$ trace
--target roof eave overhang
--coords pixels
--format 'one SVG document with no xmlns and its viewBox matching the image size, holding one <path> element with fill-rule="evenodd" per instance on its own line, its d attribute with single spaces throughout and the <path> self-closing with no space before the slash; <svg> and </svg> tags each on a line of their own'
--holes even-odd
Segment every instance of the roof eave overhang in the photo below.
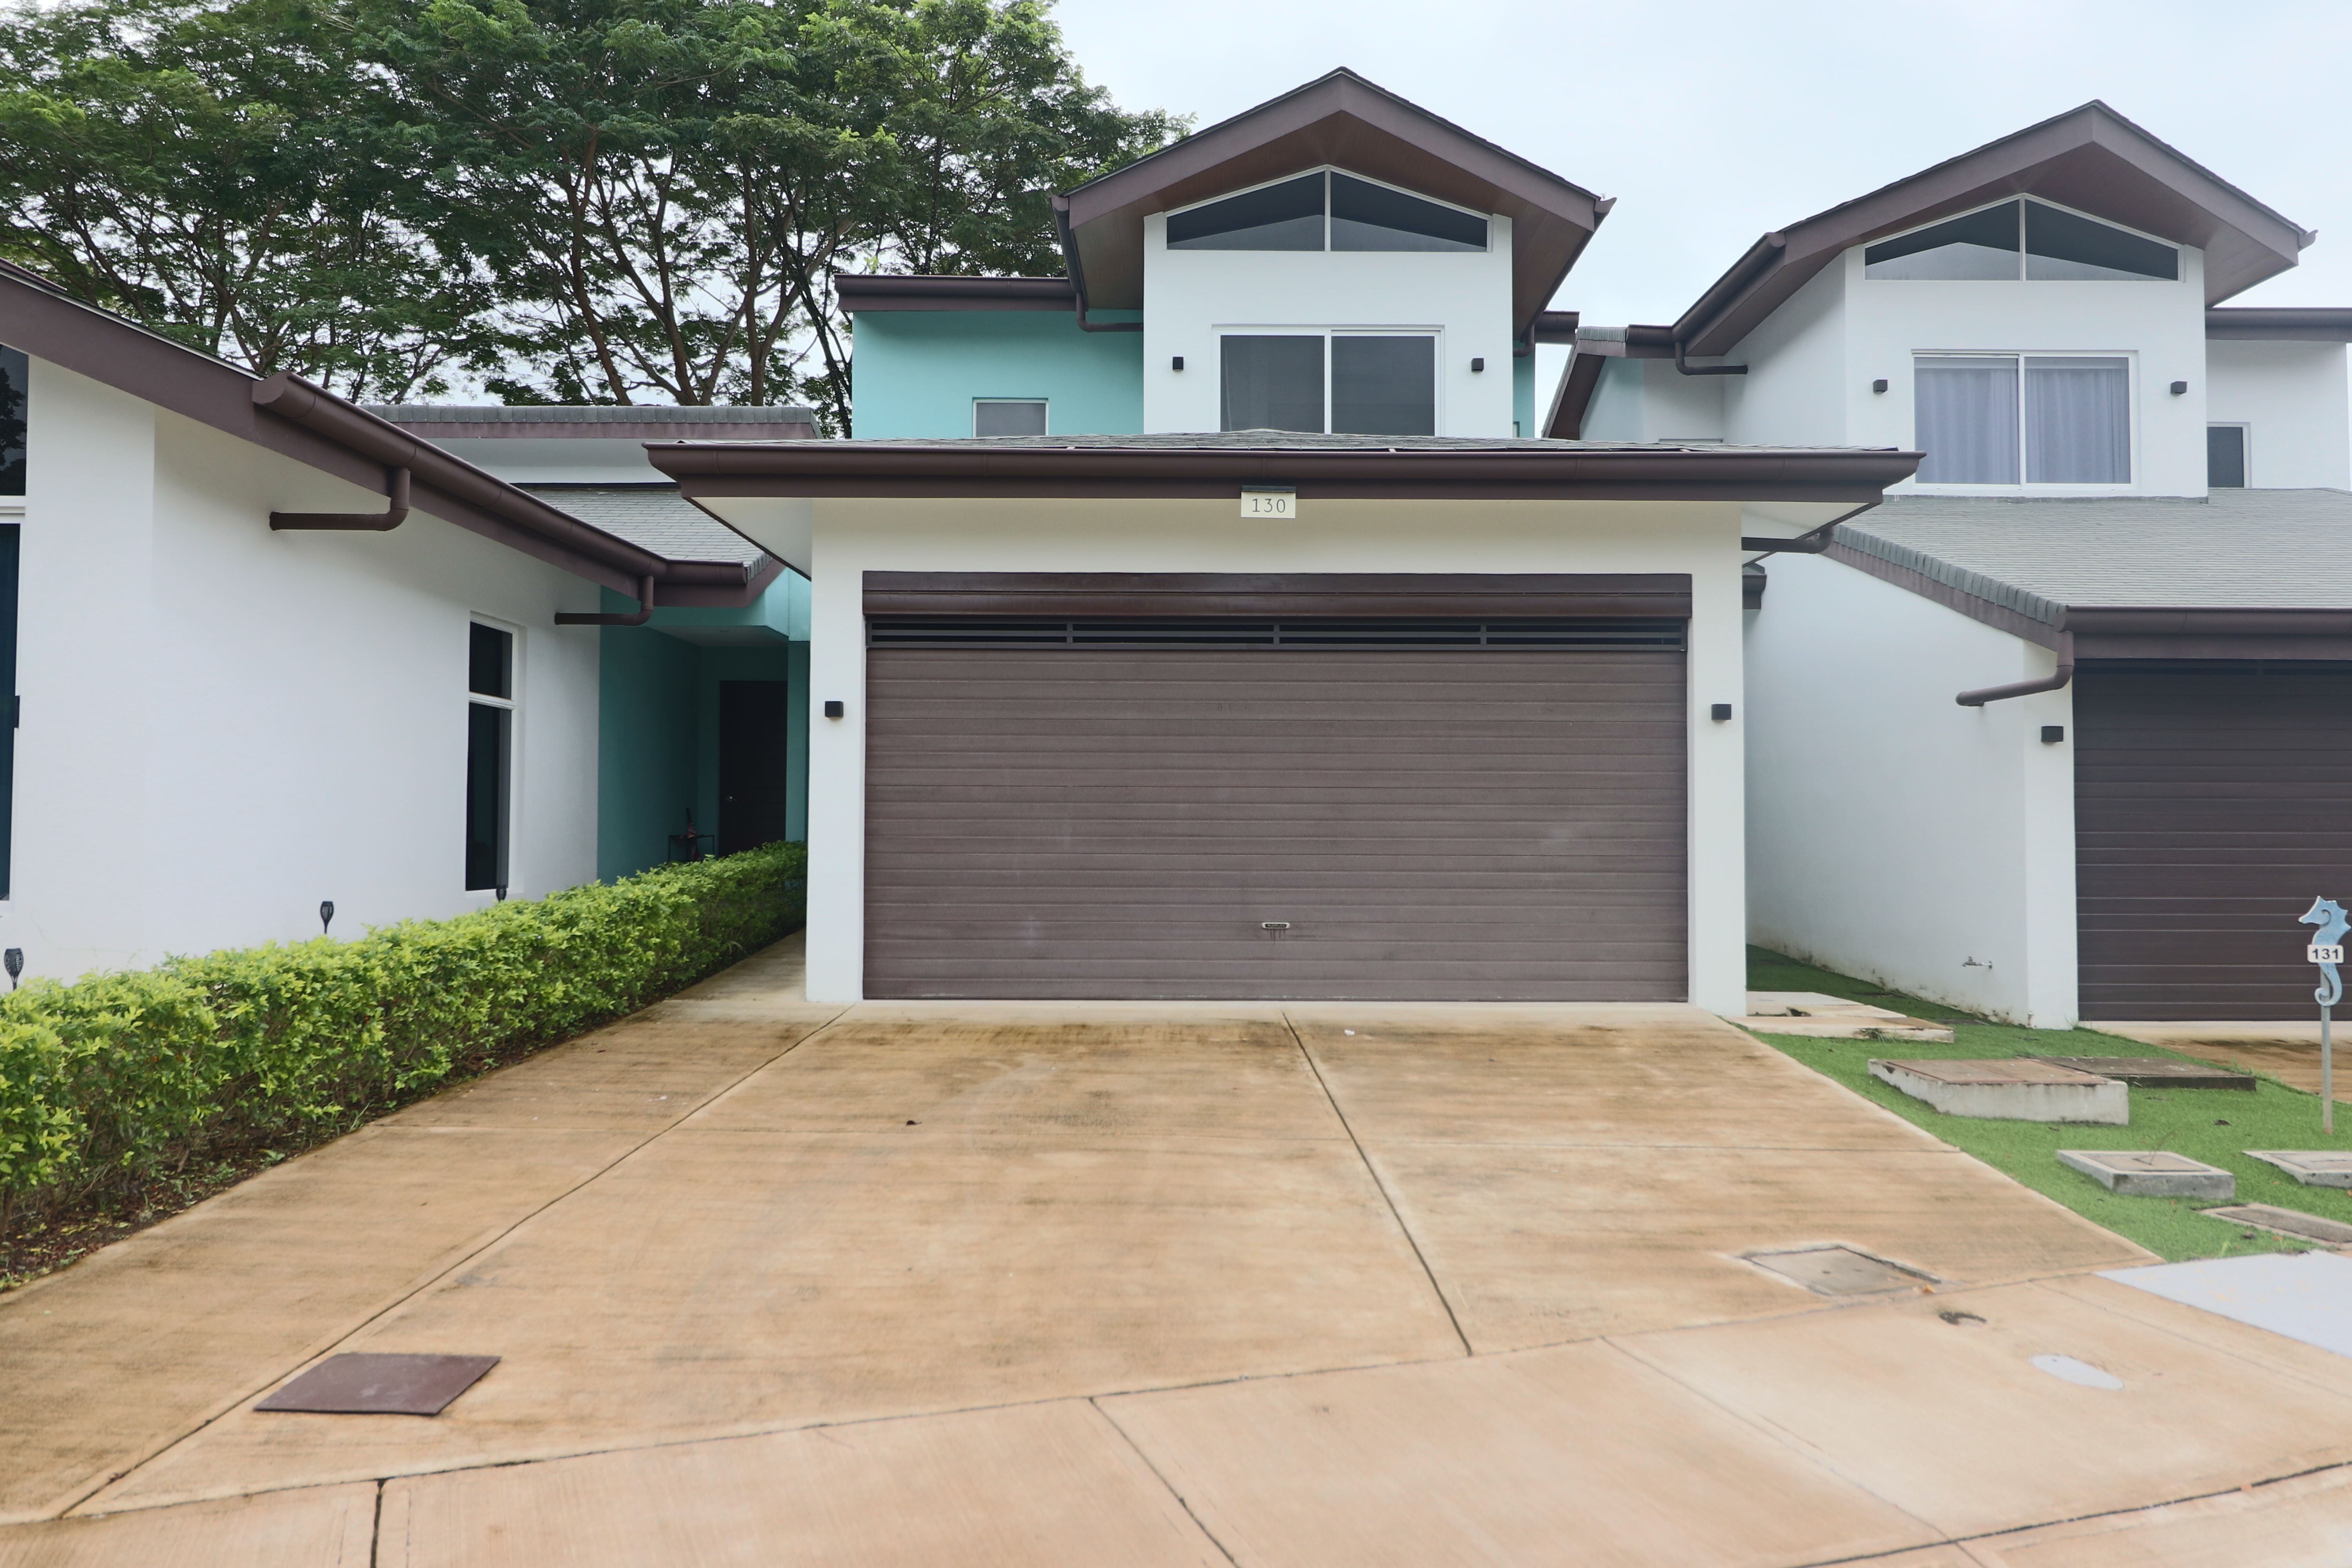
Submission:
<svg viewBox="0 0 2352 1568">
<path fill-rule="evenodd" d="M 1056 198 L 1067 262 L 1081 310 L 1142 308 L 1142 228 L 1145 216 L 1326 163 L 1513 219 L 1514 333 L 1523 336 L 1580 255 L 1612 204 L 1343 69 L 1195 134 Z"/>
<path fill-rule="evenodd" d="M 2189 160 L 2100 102 L 2095 101 L 1761 238 L 1675 323 L 1675 336 L 1694 355 L 1725 354 L 1807 281 L 1852 247 L 2011 195 L 2039 195 L 2204 251 L 2207 305 L 2216 304 L 2293 267 L 2315 236 Z"/>
<path fill-rule="evenodd" d="M 845 443 L 793 449 L 683 442 L 647 448 L 655 465 L 678 479 L 687 497 L 971 499 L 978 498 L 1213 499 L 1234 497 L 1244 486 L 1265 484 L 1295 489 L 1303 500 L 1598 500 L 1865 502 L 1915 472 L 1920 454 L 1887 451 L 1765 453 L 1338 451 L 1293 449 L 1186 449 L 853 447 Z"/>
<path fill-rule="evenodd" d="M 418 510 L 603 585 L 633 593 L 645 576 L 699 589 L 740 593 L 751 574 L 730 563 L 673 563 L 602 531 L 317 386 L 284 374 L 263 379 L 44 287 L 0 273 L 0 342 L 376 494 L 391 494 L 390 469 L 410 468 L 412 504 Z"/>
<path fill-rule="evenodd" d="M 2209 341 L 2352 342 L 2352 309 L 2318 307 L 2237 307 L 2207 310 L 2205 334 Z"/>
</svg>

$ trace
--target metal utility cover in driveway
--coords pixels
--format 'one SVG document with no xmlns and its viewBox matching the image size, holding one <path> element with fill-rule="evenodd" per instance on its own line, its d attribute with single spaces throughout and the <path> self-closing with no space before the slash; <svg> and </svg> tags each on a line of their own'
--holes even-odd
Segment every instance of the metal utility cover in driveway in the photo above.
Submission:
<svg viewBox="0 0 2352 1568">
<path fill-rule="evenodd" d="M 300 1375 L 254 1407 L 257 1411 L 436 1415 L 500 1361 L 498 1356 L 393 1353 L 342 1353 L 331 1357 Z"/>
<path fill-rule="evenodd" d="M 1748 1262 L 1805 1287 L 1817 1294 L 1831 1296 L 1861 1296 L 1921 1289 L 1935 1282 L 1930 1278 L 1844 1246 L 1823 1247 L 1744 1255 Z"/>
<path fill-rule="evenodd" d="M 1904 1060 L 1872 1059 L 1867 1066 L 1872 1076 L 1947 1114 L 1976 1118 L 2121 1125 L 2128 1123 L 2128 1089 L 2122 1082 L 2030 1058 L 1979 1059 L 1932 1058 Z"/>
<path fill-rule="evenodd" d="M 2161 1151 L 2060 1151 L 2056 1154 L 2061 1163 L 2087 1175 L 2118 1194 L 2231 1198 L 2235 1195 L 2235 1177 L 2231 1172 L 2172 1152 Z"/>
</svg>

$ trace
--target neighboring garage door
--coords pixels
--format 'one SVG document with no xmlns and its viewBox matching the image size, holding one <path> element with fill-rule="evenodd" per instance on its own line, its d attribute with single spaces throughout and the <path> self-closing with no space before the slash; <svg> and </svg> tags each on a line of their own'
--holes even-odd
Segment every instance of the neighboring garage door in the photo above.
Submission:
<svg viewBox="0 0 2352 1568">
<path fill-rule="evenodd" d="M 2310 929 L 2295 923 L 2315 895 L 2352 899 L 2352 822 L 2344 801 L 2352 790 L 2352 665 L 2235 663 L 2084 665 L 2074 683 L 2080 1006 L 2091 1019 L 2256 1019 L 2313 1016 L 2316 972 L 2302 959 Z"/>
<path fill-rule="evenodd" d="M 866 994 L 875 996 L 1669 1000 L 1685 995 L 1685 685 L 1679 619 L 1287 621 L 1076 620 L 1023 625 L 937 619 L 873 622 L 868 682 Z"/>
</svg>

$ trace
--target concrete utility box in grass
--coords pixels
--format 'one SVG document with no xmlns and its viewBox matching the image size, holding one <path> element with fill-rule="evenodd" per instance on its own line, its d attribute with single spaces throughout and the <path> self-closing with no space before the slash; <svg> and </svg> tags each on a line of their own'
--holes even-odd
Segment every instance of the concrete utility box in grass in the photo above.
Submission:
<svg viewBox="0 0 2352 1568">
<path fill-rule="evenodd" d="M 2026 1058 L 1983 1059 L 1871 1060 L 1867 1067 L 1872 1076 L 1947 1114 L 1983 1119 L 2123 1125 L 2129 1121 L 2128 1089 L 2125 1084 L 2076 1069 Z"/>
<path fill-rule="evenodd" d="M 2056 1151 L 2058 1161 L 2121 1195 L 2204 1197 L 2228 1199 L 2235 1196 L 2235 1177 L 2231 1172 L 2166 1151 Z"/>
<path fill-rule="evenodd" d="M 2247 1157 L 2273 1165 L 2304 1185 L 2352 1189 L 2352 1152 L 2330 1151 L 2247 1151 Z"/>
</svg>

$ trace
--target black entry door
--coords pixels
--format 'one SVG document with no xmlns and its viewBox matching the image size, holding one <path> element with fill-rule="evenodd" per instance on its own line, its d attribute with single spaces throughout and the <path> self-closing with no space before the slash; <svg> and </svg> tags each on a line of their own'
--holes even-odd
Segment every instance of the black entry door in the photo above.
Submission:
<svg viewBox="0 0 2352 1568">
<path fill-rule="evenodd" d="M 719 852 L 727 855 L 788 837 L 790 704 L 788 682 L 778 680 L 731 680 L 719 682 Z"/>
</svg>

